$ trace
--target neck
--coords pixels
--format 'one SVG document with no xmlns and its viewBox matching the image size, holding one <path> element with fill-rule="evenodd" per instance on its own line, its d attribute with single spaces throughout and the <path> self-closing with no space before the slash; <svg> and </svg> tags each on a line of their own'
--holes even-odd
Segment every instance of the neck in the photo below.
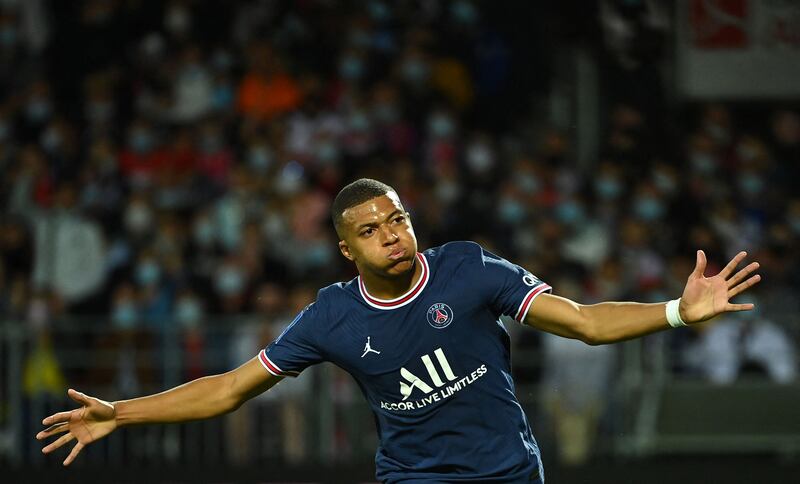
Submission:
<svg viewBox="0 0 800 484">
<path fill-rule="evenodd" d="M 405 273 L 390 278 L 367 271 L 360 272 L 361 278 L 367 290 L 371 296 L 381 299 L 394 299 L 401 296 L 409 291 L 419 280 L 422 275 L 422 268 L 416 256 L 413 258 L 413 268 Z"/>
</svg>

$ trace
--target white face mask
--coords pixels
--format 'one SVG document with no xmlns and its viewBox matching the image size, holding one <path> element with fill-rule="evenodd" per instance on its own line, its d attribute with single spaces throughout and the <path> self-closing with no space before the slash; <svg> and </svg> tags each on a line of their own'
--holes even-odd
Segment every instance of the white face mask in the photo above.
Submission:
<svg viewBox="0 0 800 484">
<path fill-rule="evenodd" d="M 62 137 L 58 129 L 51 125 L 44 131 L 40 137 L 40 144 L 45 151 L 51 154 L 58 152 L 62 145 Z"/>
<path fill-rule="evenodd" d="M 179 324 L 184 327 L 191 328 L 197 327 L 203 316 L 203 312 L 202 308 L 197 300 L 191 297 L 186 297 L 177 302 L 175 309 L 175 317 Z"/>
<path fill-rule="evenodd" d="M 168 31 L 174 34 L 181 34 L 187 32 L 191 27 L 191 17 L 188 11 L 184 7 L 178 6 L 174 6 L 167 11 L 165 17 L 165 25 Z"/>
<path fill-rule="evenodd" d="M 135 235 L 140 235 L 149 231 L 153 225 L 153 216 L 152 211 L 146 204 L 134 202 L 129 205 L 125 213 L 124 220 L 125 226 L 129 232 Z"/>
<path fill-rule="evenodd" d="M 131 233 L 135 235 L 141 235 L 153 228 L 153 211 L 146 205 L 142 203 L 137 203 L 135 202 L 130 204 L 125 212 L 125 228 Z"/>
<path fill-rule="evenodd" d="M 490 148 L 486 144 L 480 143 L 474 143 L 467 149 L 466 158 L 467 164 L 473 172 L 478 174 L 485 173 L 491 169 L 494 163 L 494 156 Z"/>
<path fill-rule="evenodd" d="M 223 295 L 235 295 L 240 294 L 244 287 L 245 282 L 243 274 L 237 269 L 233 267 L 226 267 L 221 269 L 216 278 L 215 285 L 217 291 Z"/>
</svg>

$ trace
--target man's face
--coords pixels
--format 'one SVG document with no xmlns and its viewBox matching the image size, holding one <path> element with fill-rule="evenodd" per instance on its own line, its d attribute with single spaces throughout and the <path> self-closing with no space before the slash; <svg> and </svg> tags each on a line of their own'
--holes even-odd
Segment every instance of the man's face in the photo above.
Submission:
<svg viewBox="0 0 800 484">
<path fill-rule="evenodd" d="M 340 250 L 345 257 L 355 262 L 360 271 L 367 270 L 383 276 L 400 275 L 413 268 L 413 263 L 417 250 L 417 241 L 408 215 L 404 210 L 397 194 L 389 191 L 386 195 L 380 196 L 346 209 L 343 213 L 344 229 L 343 240 L 339 242 Z"/>
</svg>

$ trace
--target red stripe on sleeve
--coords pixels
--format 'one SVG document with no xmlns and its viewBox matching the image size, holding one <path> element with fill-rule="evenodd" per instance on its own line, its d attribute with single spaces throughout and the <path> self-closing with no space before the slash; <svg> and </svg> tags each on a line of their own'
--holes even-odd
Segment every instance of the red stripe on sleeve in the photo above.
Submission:
<svg viewBox="0 0 800 484">
<path fill-rule="evenodd" d="M 523 323 L 522 319 L 527 313 L 530 305 L 535 297 L 539 294 L 551 288 L 548 284 L 542 284 L 529 292 L 520 308 L 518 313 L 515 318 L 518 322 Z"/>
</svg>

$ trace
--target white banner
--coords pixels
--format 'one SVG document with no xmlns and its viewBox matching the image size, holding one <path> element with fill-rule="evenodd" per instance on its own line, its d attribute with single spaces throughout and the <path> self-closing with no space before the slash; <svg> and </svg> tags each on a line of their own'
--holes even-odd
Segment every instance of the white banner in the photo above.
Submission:
<svg viewBox="0 0 800 484">
<path fill-rule="evenodd" d="M 800 98 L 800 0 L 679 0 L 677 16 L 677 71 L 679 87 L 685 96 L 708 98 Z"/>
</svg>

